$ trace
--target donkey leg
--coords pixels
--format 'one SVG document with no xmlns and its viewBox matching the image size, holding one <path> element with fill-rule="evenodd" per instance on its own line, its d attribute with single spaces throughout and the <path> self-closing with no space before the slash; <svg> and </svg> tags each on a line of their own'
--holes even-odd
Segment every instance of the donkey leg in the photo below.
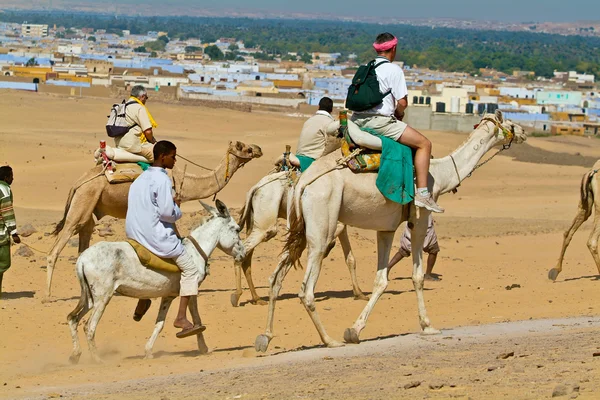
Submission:
<svg viewBox="0 0 600 400">
<path fill-rule="evenodd" d="M 269 304 L 267 326 L 264 334 L 258 335 L 255 341 L 255 349 L 259 352 L 265 352 L 267 349 L 269 344 L 273 337 L 274 314 L 276 301 L 282 286 L 283 281 L 293 264 L 284 262 L 283 260 L 287 258 L 285 252 L 282 256 L 282 261 L 281 260 L 269 280 L 270 289 L 269 292 Z"/>
<path fill-rule="evenodd" d="M 202 325 L 201 316 L 200 318 L 197 301 L 197 296 L 193 296 L 190 300 L 188 304 L 188 308 L 189 308 L 192 319 L 194 325 Z M 208 354 L 209 350 L 202 332 L 197 334 L 197 343 L 200 354 Z"/>
<path fill-rule="evenodd" d="M 162 330 L 164 326 L 165 321 L 168 310 L 171 304 L 175 297 L 161 297 L 161 303 L 159 307 L 159 311 L 157 317 L 154 330 L 150 338 L 145 346 L 145 359 L 152 359 L 153 357 L 152 350 L 155 342 L 158 336 Z"/>
<path fill-rule="evenodd" d="M 370 298 L 363 293 L 359 286 L 356 274 L 356 261 L 352 251 L 351 245 L 348 236 L 347 227 L 339 222 L 336 232 L 336 235 L 338 238 L 342 247 L 346 263 L 349 270 L 352 282 L 353 292 L 355 300 L 367 300 Z"/>
<path fill-rule="evenodd" d="M 78 304 L 74 310 L 69 314 L 67 318 L 71 334 L 73 345 L 73 349 L 69 359 L 71 363 L 76 364 L 78 363 L 82 352 L 78 336 L 78 325 L 82 318 L 88 313 L 90 309 L 88 298 L 83 294 Z"/>
<path fill-rule="evenodd" d="M 92 356 L 95 362 L 101 363 L 103 361 L 98 354 L 97 349 L 95 342 L 95 332 L 97 328 L 98 323 L 104 312 L 106 307 L 110 301 L 112 297 L 112 293 L 107 293 L 102 296 L 95 296 L 94 299 L 95 299 L 92 314 L 89 319 L 86 328 L 86 333 L 88 344 L 89 349 Z M 94 288 L 97 290 L 99 288 Z"/>
<path fill-rule="evenodd" d="M 376 275 L 372 294 L 370 299 L 360 315 L 352 327 L 345 330 L 344 335 L 344 340 L 348 343 L 360 343 L 360 334 L 366 325 L 369 316 L 380 297 L 384 292 L 388 284 L 388 264 L 389 256 L 395 232 L 385 232 L 381 231 L 377 232 L 378 254 L 378 269 Z"/>
</svg>

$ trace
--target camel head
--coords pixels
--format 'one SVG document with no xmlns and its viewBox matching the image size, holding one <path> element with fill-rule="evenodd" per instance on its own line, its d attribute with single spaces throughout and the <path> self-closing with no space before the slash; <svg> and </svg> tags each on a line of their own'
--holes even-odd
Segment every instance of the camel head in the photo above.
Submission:
<svg viewBox="0 0 600 400">
<path fill-rule="evenodd" d="M 256 158 L 260 158 L 263 154 L 261 149 L 259 146 L 252 144 L 248 145 L 244 143 L 239 141 L 231 142 L 229 144 L 228 152 L 239 159 L 240 166 L 251 160 Z"/>
<path fill-rule="evenodd" d="M 218 225 L 217 231 L 212 233 L 218 237 L 217 247 L 227 254 L 233 257 L 239 263 L 245 256 L 245 248 L 239 236 L 241 229 L 235 220 L 231 216 L 227 207 L 224 203 L 217 199 L 215 203 L 216 208 L 200 201 L 201 205 L 212 215 L 212 217 Z"/>
<path fill-rule="evenodd" d="M 527 138 L 523 128 L 519 125 L 507 119 L 504 119 L 502 112 L 500 110 L 496 110 L 495 114 L 485 114 L 477 127 L 478 128 L 485 124 L 488 128 L 488 131 L 495 136 L 495 141 L 493 146 L 502 145 L 507 146 L 513 143 L 517 143 L 518 144 L 524 142 Z"/>
</svg>

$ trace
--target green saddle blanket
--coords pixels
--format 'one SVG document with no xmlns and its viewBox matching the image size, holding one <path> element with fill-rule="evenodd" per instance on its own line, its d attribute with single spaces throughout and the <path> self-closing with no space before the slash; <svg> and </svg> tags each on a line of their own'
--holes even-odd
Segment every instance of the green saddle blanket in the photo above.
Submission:
<svg viewBox="0 0 600 400">
<path fill-rule="evenodd" d="M 366 128 L 361 130 L 379 137 L 382 141 L 382 149 L 381 153 L 376 153 L 372 151 L 361 153 L 349 161 L 348 165 L 353 172 L 363 172 L 378 171 L 376 186 L 383 196 L 392 201 L 402 204 L 406 204 L 410 202 L 414 199 L 414 185 L 413 156 L 411 148 L 386 137 L 377 134 L 375 131 Z M 346 131 L 344 135 L 345 140 L 342 146 L 342 154 L 347 155 L 357 146 L 352 141 Z"/>
</svg>

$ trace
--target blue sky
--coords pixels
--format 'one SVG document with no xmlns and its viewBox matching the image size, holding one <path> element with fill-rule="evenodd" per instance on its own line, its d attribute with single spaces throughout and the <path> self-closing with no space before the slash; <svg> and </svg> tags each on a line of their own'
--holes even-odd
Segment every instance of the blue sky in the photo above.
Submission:
<svg viewBox="0 0 600 400">
<path fill-rule="evenodd" d="M 299 12 L 315 14 L 322 13 L 352 16 L 384 16 L 402 18 L 450 18 L 495 20 L 521 22 L 536 21 L 555 21 L 600 20 L 600 0 L 488 0 L 414 0 L 410 1 L 372 0 L 302 0 L 298 1 L 280 0 L 170 0 L 169 3 L 173 2 L 197 6 L 204 6 L 211 9 L 228 8 L 239 8 L 247 10 L 266 10 L 289 12 Z"/>
</svg>

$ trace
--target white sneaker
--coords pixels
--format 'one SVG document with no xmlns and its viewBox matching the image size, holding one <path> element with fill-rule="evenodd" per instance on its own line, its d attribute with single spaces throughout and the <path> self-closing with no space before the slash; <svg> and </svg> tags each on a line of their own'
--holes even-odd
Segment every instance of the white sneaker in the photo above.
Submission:
<svg viewBox="0 0 600 400">
<path fill-rule="evenodd" d="M 427 196 L 423 196 L 417 193 L 415 195 L 414 202 L 417 207 L 425 208 L 430 211 L 437 213 L 444 213 L 445 210 L 442 208 L 435 202 L 430 194 Z"/>
</svg>

